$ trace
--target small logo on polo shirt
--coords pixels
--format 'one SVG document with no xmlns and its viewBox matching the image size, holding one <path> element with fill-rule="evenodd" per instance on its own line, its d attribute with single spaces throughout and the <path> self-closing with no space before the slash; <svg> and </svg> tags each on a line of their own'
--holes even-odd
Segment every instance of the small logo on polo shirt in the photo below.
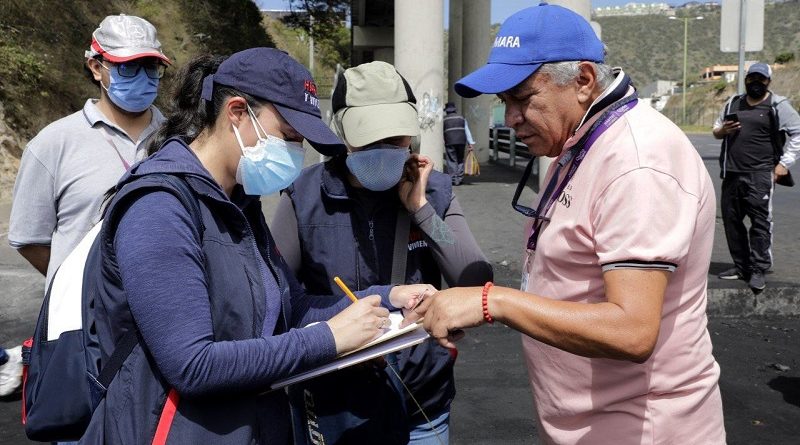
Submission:
<svg viewBox="0 0 800 445">
<path fill-rule="evenodd" d="M 494 42 L 493 47 L 511 48 L 520 48 L 520 40 L 519 36 L 497 36 Z"/>
</svg>

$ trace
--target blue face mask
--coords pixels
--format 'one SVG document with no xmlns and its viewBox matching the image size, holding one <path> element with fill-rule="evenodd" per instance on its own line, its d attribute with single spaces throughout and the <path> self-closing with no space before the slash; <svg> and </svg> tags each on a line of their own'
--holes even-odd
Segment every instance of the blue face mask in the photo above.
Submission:
<svg viewBox="0 0 800 445">
<path fill-rule="evenodd" d="M 258 139 L 254 147 L 245 147 L 236 126 L 232 127 L 243 154 L 239 162 L 236 175 L 236 181 L 243 186 L 245 193 L 249 195 L 267 195 L 275 193 L 289 186 L 299 175 L 303 166 L 305 150 L 300 142 L 288 142 L 284 140 L 267 134 L 248 107 L 248 112 L 255 128 Z M 259 134 L 259 128 L 264 135 Z"/>
<path fill-rule="evenodd" d="M 407 149 L 388 145 L 381 145 L 377 147 L 351 153 L 347 156 L 346 163 L 349 170 L 364 187 L 373 191 L 385 191 L 399 183 L 403 173 L 404 167 L 410 155 Z"/>
<path fill-rule="evenodd" d="M 154 101 L 156 97 L 159 84 L 159 79 L 153 79 L 148 77 L 144 69 L 140 69 L 138 73 L 133 77 L 124 77 L 119 74 L 118 69 L 114 68 L 109 69 L 103 65 L 109 71 L 110 77 L 109 87 L 105 88 L 112 103 L 123 110 L 134 113 L 138 113 L 147 110 Z"/>
</svg>

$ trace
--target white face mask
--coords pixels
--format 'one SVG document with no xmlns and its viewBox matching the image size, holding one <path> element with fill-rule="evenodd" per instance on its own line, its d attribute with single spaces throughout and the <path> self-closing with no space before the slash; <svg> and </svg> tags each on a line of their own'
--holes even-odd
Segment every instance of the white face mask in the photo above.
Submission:
<svg viewBox="0 0 800 445">
<path fill-rule="evenodd" d="M 289 186 L 295 180 L 302 170 L 305 150 L 301 142 L 290 142 L 267 134 L 248 105 L 248 112 L 256 132 L 257 140 L 255 146 L 247 147 L 243 143 L 237 128 L 233 125 L 233 130 L 243 154 L 237 168 L 236 181 L 243 186 L 246 194 L 251 195 L 267 195 L 275 193 Z"/>
</svg>

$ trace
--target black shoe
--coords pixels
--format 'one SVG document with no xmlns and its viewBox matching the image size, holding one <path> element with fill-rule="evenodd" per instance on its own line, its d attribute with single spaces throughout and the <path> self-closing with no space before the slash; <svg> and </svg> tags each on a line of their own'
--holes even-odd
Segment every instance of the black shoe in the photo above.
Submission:
<svg viewBox="0 0 800 445">
<path fill-rule="evenodd" d="M 752 272 L 752 273 L 748 283 L 749 287 L 754 290 L 760 291 L 766 288 L 766 284 L 763 272 L 759 271 Z"/>
<path fill-rule="evenodd" d="M 735 266 L 719 274 L 717 278 L 724 280 L 745 280 L 747 279 Z"/>
</svg>

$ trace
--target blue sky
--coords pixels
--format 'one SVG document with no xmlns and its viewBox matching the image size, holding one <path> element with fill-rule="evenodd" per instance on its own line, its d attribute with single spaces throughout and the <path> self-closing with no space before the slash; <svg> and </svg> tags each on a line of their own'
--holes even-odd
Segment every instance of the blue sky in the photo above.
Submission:
<svg viewBox="0 0 800 445">
<path fill-rule="evenodd" d="M 510 15 L 519 10 L 539 3 L 539 0 L 492 0 L 491 23 L 500 23 Z M 254 0 L 262 9 L 288 9 L 288 1 L 284 0 Z M 592 8 L 608 6 L 621 6 L 631 2 L 633 0 L 592 0 Z M 663 0 L 651 0 L 647 1 L 641 0 L 635 1 L 641 3 L 664 2 L 670 4 L 677 4 L 673 1 Z M 449 2 L 445 0 L 445 12 Z M 445 19 L 447 22 L 447 14 L 445 14 Z"/>
</svg>

